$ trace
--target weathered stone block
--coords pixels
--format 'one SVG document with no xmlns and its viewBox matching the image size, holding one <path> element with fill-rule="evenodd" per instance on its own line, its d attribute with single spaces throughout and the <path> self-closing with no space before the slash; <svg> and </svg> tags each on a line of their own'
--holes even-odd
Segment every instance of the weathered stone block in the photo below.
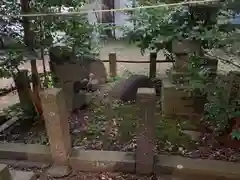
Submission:
<svg viewBox="0 0 240 180">
<path fill-rule="evenodd" d="M 172 83 L 177 84 L 185 84 L 189 83 L 190 78 L 191 74 L 189 72 L 188 68 L 189 64 L 188 55 L 177 55 L 176 57 L 176 61 L 174 67 L 168 74 L 170 79 Z M 207 56 L 204 56 L 199 59 L 200 61 L 200 66 L 208 70 L 209 74 L 209 79 L 210 81 L 214 78 L 216 77 L 218 64 L 218 60 L 214 58 L 210 57 L 206 55 Z"/>
<path fill-rule="evenodd" d="M 136 142 L 137 146 L 136 153 L 136 172 L 139 174 L 149 174 L 153 173 L 154 157 L 154 152 L 155 144 L 154 146 L 155 130 L 155 119 L 156 97 L 156 93 L 154 88 L 139 88 L 137 94 L 137 106 L 138 104 L 140 114 L 139 119 L 137 123 L 137 135 Z"/>
<path fill-rule="evenodd" d="M 109 93 L 111 96 L 117 99 L 119 99 L 123 101 L 135 101 L 138 89 L 139 88 L 152 88 L 153 86 L 153 84 L 149 77 L 144 75 L 135 75 L 131 76 L 129 78 L 123 79 L 116 83 L 116 84 L 113 88 Z"/>
<path fill-rule="evenodd" d="M 196 54 L 200 53 L 201 49 L 200 43 L 197 41 L 187 40 L 179 41 L 177 40 L 172 42 L 172 52 L 176 54 L 183 54 L 194 53 L 198 53 Z"/>
<path fill-rule="evenodd" d="M 2 164 L 0 164 L 0 180 L 12 180 L 12 178 L 9 170 L 7 166 L 8 165 Z"/>
<path fill-rule="evenodd" d="M 18 171 L 11 171 L 12 180 L 37 180 L 37 179 L 36 175 L 32 172 Z"/>
<path fill-rule="evenodd" d="M 71 167 L 76 171 L 98 172 L 117 172 L 115 171 L 121 172 L 125 172 L 134 173 L 135 171 L 135 154 L 130 152 L 109 151 L 99 151 L 91 150 L 87 151 L 81 150 L 73 150 L 70 159 L 69 159 Z"/>
<path fill-rule="evenodd" d="M 163 82 L 162 91 L 162 108 L 163 114 L 168 116 L 169 115 L 193 115 L 200 112 L 196 112 L 197 110 L 197 105 L 199 109 L 199 106 L 204 106 L 204 105 L 203 101 L 202 104 L 196 103 L 195 99 L 191 97 L 189 97 L 189 93 L 185 91 L 189 88 L 186 86 L 181 86 L 172 84 L 169 80 L 165 79 Z"/>
<path fill-rule="evenodd" d="M 190 74 L 187 72 L 181 72 L 173 70 L 172 69 L 169 73 L 169 77 L 170 81 L 174 84 L 185 84 L 189 83 L 190 78 Z"/>
<path fill-rule="evenodd" d="M 68 176 L 71 172 L 71 169 L 67 166 L 54 166 L 56 165 L 53 166 L 47 170 L 48 177 L 49 176 L 55 178 L 60 178 Z"/>
<path fill-rule="evenodd" d="M 54 47 L 49 50 L 50 57 L 51 67 L 54 71 L 54 73 L 57 77 L 62 83 L 70 81 L 80 81 L 81 79 L 88 78 L 89 74 L 91 73 L 95 74 L 95 76 L 101 84 L 106 82 L 107 78 L 107 73 L 104 65 L 102 61 L 99 59 L 92 57 L 87 56 L 83 56 L 78 58 L 76 57 L 72 57 L 71 51 L 69 55 L 70 50 L 65 47 Z"/>
<path fill-rule="evenodd" d="M 51 161 L 51 155 L 48 146 L 46 146 L 38 144 L 31 144 L 13 143 L 0 143 L 0 159 L 10 159 L 19 160 L 36 161 L 47 162 Z"/>
<path fill-rule="evenodd" d="M 188 54 L 185 54 L 181 55 L 176 55 L 174 66 L 174 70 L 176 71 L 185 72 L 188 70 L 189 59 L 189 55 Z"/>
<path fill-rule="evenodd" d="M 75 82 L 80 82 L 84 79 L 88 79 L 89 81 L 89 76 L 91 73 L 94 74 L 95 79 L 98 83 L 93 84 L 94 88 L 99 85 L 106 83 L 107 79 L 107 73 L 104 65 L 102 61 L 99 59 L 93 57 L 83 56 L 78 58 L 76 57 L 72 57 L 72 55 L 69 49 L 65 47 L 54 47 L 49 50 L 50 57 L 50 61 L 51 69 L 55 78 L 56 79 L 54 80 L 59 82 L 59 87 L 63 88 L 64 93 L 65 95 L 67 107 L 69 111 L 70 111 L 74 110 L 72 109 L 73 99 L 75 99 L 75 95 L 73 87 Z"/>
<path fill-rule="evenodd" d="M 71 149 L 71 145 L 69 129 L 68 118 L 69 115 L 66 110 L 66 105 L 64 97 L 63 92 L 61 89 L 51 88 L 53 89 L 48 89 L 41 93 L 41 99 L 43 106 L 43 113 L 45 121 L 45 125 L 49 139 L 52 156 L 55 164 L 60 165 L 66 165 L 67 163 L 69 154 Z"/>
</svg>

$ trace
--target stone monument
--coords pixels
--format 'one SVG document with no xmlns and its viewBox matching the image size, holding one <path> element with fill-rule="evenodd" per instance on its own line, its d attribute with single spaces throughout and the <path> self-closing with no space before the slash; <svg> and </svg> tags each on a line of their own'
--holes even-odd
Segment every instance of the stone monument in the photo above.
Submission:
<svg viewBox="0 0 240 180">
<path fill-rule="evenodd" d="M 190 55 L 193 54 L 199 55 L 201 58 L 202 66 L 207 67 L 210 69 L 213 78 L 216 74 L 218 62 L 217 60 L 207 56 L 202 55 L 200 46 L 200 42 L 196 41 L 184 40 L 182 41 L 173 41 L 172 46 L 172 51 L 175 56 L 175 62 L 172 68 L 168 73 L 168 78 L 164 79 L 162 83 L 162 110 L 164 115 L 185 115 L 189 116 L 201 114 L 203 110 L 206 99 L 203 97 L 198 98 L 190 96 L 189 91 L 188 93 L 189 87 L 190 74 L 188 70 L 189 60 Z"/>
</svg>

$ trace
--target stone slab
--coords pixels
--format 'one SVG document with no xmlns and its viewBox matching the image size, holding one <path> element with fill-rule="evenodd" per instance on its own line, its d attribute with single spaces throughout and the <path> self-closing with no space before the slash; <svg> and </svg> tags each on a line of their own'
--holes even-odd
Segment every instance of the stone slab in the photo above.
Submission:
<svg viewBox="0 0 240 180">
<path fill-rule="evenodd" d="M 228 178 L 236 180 L 240 178 L 240 163 L 222 161 L 216 160 L 198 159 L 194 159 L 178 156 L 158 155 L 157 158 L 155 169 L 156 174 L 166 173 L 169 174 L 179 177 L 189 176 L 190 177 L 196 177 L 192 179 L 200 178 L 197 180 L 200 180 L 206 178 L 210 180 L 216 180 L 220 178 L 218 177 L 222 177 L 223 179 Z"/>
<path fill-rule="evenodd" d="M 47 174 L 51 177 L 58 178 L 66 177 L 67 176 L 71 173 L 71 169 L 67 166 L 59 166 L 55 165 L 53 166 L 47 170 Z"/>
<path fill-rule="evenodd" d="M 4 159 L 0 159 L 0 163 L 10 165 L 11 167 L 22 168 L 28 169 L 30 168 L 34 168 L 45 169 L 49 167 L 50 165 L 50 163 L 44 162 L 29 161 L 23 160 L 25 161 L 12 160 Z"/>
<path fill-rule="evenodd" d="M 166 80 L 163 80 L 162 91 L 162 98 L 161 96 L 162 102 L 162 108 L 163 114 L 167 116 L 170 115 L 185 114 L 189 114 L 194 113 L 194 109 L 191 107 L 193 103 L 193 100 L 191 99 L 185 99 L 185 97 L 188 97 L 188 93 L 184 91 L 189 87 L 185 86 L 180 86 L 172 84 L 168 79 L 164 79 Z"/>
<path fill-rule="evenodd" d="M 41 161 L 39 162 L 51 162 L 52 158 L 49 147 L 44 145 L 34 144 L 13 143 L 0 143 L 0 157 L 1 159 L 20 160 Z"/>
<path fill-rule="evenodd" d="M 64 93 L 68 110 L 70 111 L 74 110 L 72 109 L 73 99 L 75 98 L 75 94 L 73 92 L 74 88 L 73 90 L 74 83 L 79 82 L 85 79 L 89 80 L 89 76 L 92 72 L 93 73 L 96 80 L 97 80 L 97 84 L 95 83 L 95 87 L 99 85 L 105 84 L 107 80 L 107 74 L 106 69 L 103 62 L 100 59 L 92 57 L 86 56 L 76 57 L 72 57 L 71 52 L 68 48 L 56 47 L 52 47 L 54 48 L 50 48 L 49 53 L 51 68 L 52 71 L 60 85 L 58 86 L 62 88 L 63 88 Z"/>
<path fill-rule="evenodd" d="M 232 180 L 239 180 L 240 174 L 240 163 L 221 161 L 218 160 L 194 159 L 179 156 L 159 155 L 155 157 L 156 160 L 154 168 L 154 172 L 161 175 L 164 174 L 170 174 L 176 177 L 193 177 L 189 179 L 193 179 L 202 180 L 201 177 L 213 177 L 207 179 L 211 180 L 219 180 L 219 177 L 229 178 Z M 80 150 L 73 150 L 70 159 L 70 163 L 74 170 L 81 171 L 97 172 L 110 171 L 135 172 L 135 153 L 122 152 L 112 151 L 96 151 L 88 150 L 90 151 Z M 119 163 L 122 163 L 120 170 L 116 168 Z"/>
<path fill-rule="evenodd" d="M 69 163 L 73 170 L 81 171 L 100 172 L 105 172 L 103 171 L 112 172 L 112 171 L 127 172 L 131 173 L 135 172 L 135 157 L 134 153 L 123 152 L 111 151 L 97 151 L 91 150 L 87 151 L 81 150 L 73 150 L 73 151 L 69 159 Z"/>
<path fill-rule="evenodd" d="M 2 164 L 0 164 L 0 180 L 12 180 L 12 178 L 9 170 L 7 166 L 8 165 Z"/>
<path fill-rule="evenodd" d="M 165 116 L 178 115 L 185 116 L 183 115 L 194 116 L 200 115 L 203 113 L 204 105 L 206 102 L 206 97 L 191 97 L 188 91 L 190 87 L 186 84 L 178 85 L 180 84 L 175 84 L 171 83 L 169 79 L 165 79 L 163 80 L 162 91 L 162 106 L 163 112 Z"/>
<path fill-rule="evenodd" d="M 114 87 L 113 87 L 111 91 L 109 91 L 109 95 L 114 98 L 117 99 L 124 101 L 135 101 L 138 89 L 139 88 L 152 88 L 153 86 L 153 84 L 149 77 L 144 75 L 133 75 L 125 79 L 123 79 L 116 83 Z"/>
<path fill-rule="evenodd" d="M 37 179 L 36 175 L 32 172 L 17 171 L 9 171 L 11 172 L 12 180 L 37 180 Z"/>
</svg>

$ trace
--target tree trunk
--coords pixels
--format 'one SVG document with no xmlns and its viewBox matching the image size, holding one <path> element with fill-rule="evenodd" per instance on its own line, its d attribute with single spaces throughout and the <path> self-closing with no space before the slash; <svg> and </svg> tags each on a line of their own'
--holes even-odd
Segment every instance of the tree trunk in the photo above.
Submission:
<svg viewBox="0 0 240 180">
<path fill-rule="evenodd" d="M 17 89 L 20 102 L 20 104 L 23 110 L 28 112 L 30 113 L 34 113 L 34 106 L 31 99 L 31 92 L 28 76 L 28 71 L 26 70 L 22 70 L 14 76 L 14 81 Z"/>
<path fill-rule="evenodd" d="M 24 42 L 30 52 L 34 50 L 34 38 L 33 33 L 31 30 L 31 23 L 29 19 L 29 17 L 23 17 L 22 23 L 24 30 Z M 34 105 L 39 104 L 38 98 L 39 100 L 39 81 L 35 82 L 33 82 L 33 87 L 34 85 L 33 92 L 33 98 L 35 102 L 32 103 L 36 104 Z M 30 0 L 20 0 L 21 6 L 21 12 L 25 14 L 30 13 L 30 6 L 29 4 Z M 36 63 L 36 59 L 32 60 L 31 61 L 31 68 L 32 70 L 36 70 L 37 68 Z M 35 77 L 38 76 L 35 71 L 34 75 Z M 38 109 L 36 109 L 36 110 L 40 113 Z"/>
<path fill-rule="evenodd" d="M 40 36 L 41 48 L 40 50 L 43 68 L 44 76 L 44 87 L 47 87 L 48 83 L 48 79 L 47 74 L 45 61 L 44 52 L 44 45 L 42 43 L 45 38 L 44 33 L 43 19 L 41 16 L 40 27 Z"/>
<path fill-rule="evenodd" d="M 28 48 L 34 48 L 30 46 L 34 45 L 33 44 L 31 38 L 33 38 L 29 35 L 31 34 L 30 22 L 28 17 L 23 17 L 22 24 L 23 24 L 24 32 L 24 42 L 27 47 L 28 45 Z M 20 0 L 21 4 L 21 9 L 22 13 L 24 13 L 25 14 L 30 13 L 30 9 L 29 0 Z"/>
</svg>

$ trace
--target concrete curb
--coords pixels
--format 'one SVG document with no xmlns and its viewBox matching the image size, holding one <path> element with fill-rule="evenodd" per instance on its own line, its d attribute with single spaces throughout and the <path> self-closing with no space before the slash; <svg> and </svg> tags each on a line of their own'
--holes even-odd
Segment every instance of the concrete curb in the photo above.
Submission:
<svg viewBox="0 0 240 180">
<path fill-rule="evenodd" d="M 39 161 L 42 162 L 51 162 L 52 157 L 51 156 L 50 148 L 47 146 L 36 144 L 31 144 L 13 143 L 0 143 L 0 159 L 19 160 Z"/>
<path fill-rule="evenodd" d="M 196 175 L 200 178 L 208 177 L 213 177 L 213 180 L 214 180 L 214 177 L 223 177 L 227 178 L 240 179 L 240 163 L 221 161 L 217 160 L 199 159 L 193 159 L 185 157 L 180 156 L 176 156 L 158 155 L 156 159 L 156 163 L 155 170 L 156 174 L 170 174 L 178 176 L 184 176 L 188 175 L 189 176 L 194 175 L 192 176 L 196 177 Z"/>
<path fill-rule="evenodd" d="M 157 155 L 159 156 L 155 156 L 156 163 L 155 164 L 154 170 L 156 174 L 170 174 L 180 176 L 182 175 L 187 176 L 194 175 L 198 177 L 208 176 L 215 177 L 220 177 L 240 179 L 240 163 L 229 162 L 213 160 L 193 159 L 177 156 Z M 134 173 L 135 171 L 135 153 L 126 152 L 110 151 L 79 150 L 73 149 L 73 150 L 69 158 L 69 164 L 74 170 L 81 171 L 101 172 L 105 171 L 109 172 L 116 171 Z M 52 159 L 49 147 L 47 146 L 35 144 L 2 143 L 0 143 L 0 159 L 17 160 L 23 160 L 45 162 L 51 162 Z"/>
<path fill-rule="evenodd" d="M 178 177 L 188 177 L 192 176 L 195 180 L 196 176 L 201 179 L 205 177 L 212 177 L 213 180 L 218 177 L 231 178 L 240 180 L 240 163 L 229 162 L 214 160 L 192 159 L 184 157 L 178 156 L 159 155 L 155 157 L 156 162 L 154 168 L 154 172 L 157 174 L 168 174 L 175 175 Z M 69 162 L 73 169 L 79 171 L 103 172 L 104 171 L 117 171 L 135 173 L 135 153 L 124 152 L 110 151 L 94 151 L 74 150 L 71 155 Z"/>
<path fill-rule="evenodd" d="M 119 172 L 127 172 L 131 173 L 135 172 L 135 153 L 124 152 L 110 151 L 96 151 L 88 150 L 90 151 L 78 150 L 73 150 L 73 151 L 70 158 L 69 159 L 69 163 L 71 167 L 75 170 L 80 171 L 103 172 L 103 171 L 110 172 L 118 171 Z"/>
</svg>

